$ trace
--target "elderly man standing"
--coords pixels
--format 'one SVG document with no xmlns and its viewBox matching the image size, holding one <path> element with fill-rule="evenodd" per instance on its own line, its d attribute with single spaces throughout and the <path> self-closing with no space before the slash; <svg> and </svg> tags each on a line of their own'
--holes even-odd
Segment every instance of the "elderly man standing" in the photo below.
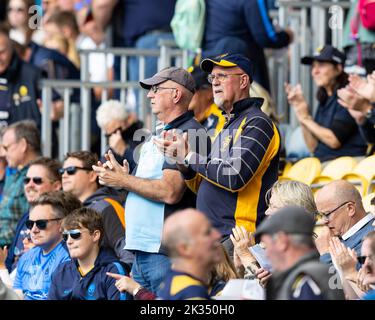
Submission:
<svg viewBox="0 0 375 320">
<path fill-rule="evenodd" d="M 40 138 L 39 131 L 33 121 L 25 120 L 10 125 L 6 130 L 3 136 L 2 144 L 9 167 L 17 169 L 16 172 L 7 178 L 5 184 L 3 194 L 3 198 L 0 204 L 0 246 L 9 245 L 13 238 L 18 221 L 25 212 L 28 211 L 28 203 L 25 195 L 23 186 L 25 177 L 28 169 L 28 163 L 36 158 L 40 152 Z"/>
<path fill-rule="evenodd" d="M 157 137 L 153 136 L 143 144 L 140 150 L 140 156 L 134 176 L 129 174 L 129 168 L 125 161 L 123 167 L 117 163 L 112 152 L 106 155 L 107 161 L 104 166 L 93 166 L 94 170 L 98 173 L 100 183 L 125 189 L 129 191 L 125 205 L 126 219 L 126 249 L 135 251 L 135 259 L 132 269 L 133 279 L 152 292 L 156 293 L 161 282 L 166 275 L 170 265 L 169 260 L 164 249 L 161 245 L 161 238 L 165 218 L 177 210 L 195 206 L 195 196 L 190 190 L 186 190 L 185 182 L 175 164 L 167 161 L 158 151 L 153 141 Z M 209 144 L 209 138 L 205 130 L 194 118 L 193 113 L 188 111 L 188 107 L 194 92 L 195 84 L 193 79 L 189 72 L 181 68 L 170 67 L 162 70 L 151 78 L 140 81 L 141 86 L 149 91 L 147 96 L 151 101 L 152 112 L 164 123 L 164 131 L 170 131 L 174 129 L 184 131 L 193 130 L 198 134 L 202 134 L 205 144 Z M 191 137 L 195 138 L 193 133 Z"/>
<path fill-rule="evenodd" d="M 265 200 L 266 193 L 278 178 L 278 172 L 280 145 L 280 136 L 275 125 L 267 115 L 262 112 L 260 108 L 263 102 L 262 98 L 250 98 L 249 91 L 252 80 L 252 64 L 250 60 L 241 54 L 221 55 L 213 59 L 204 59 L 200 65 L 203 70 L 210 73 L 207 77 L 211 83 L 215 102 L 222 110 L 227 119 L 226 124 L 214 141 L 211 150 L 211 154 L 206 158 L 190 149 L 189 144 L 180 136 L 175 136 L 173 140 L 165 140 L 157 144 L 159 149 L 188 168 L 189 172 L 184 174 L 190 188 L 197 190 L 197 209 L 205 213 L 215 228 L 221 232 L 224 244 L 231 254 L 233 248 L 229 237 L 235 225 L 242 225 L 249 231 L 254 231 L 263 218 L 267 207 Z M 197 178 L 203 178 L 199 186 Z"/>
<path fill-rule="evenodd" d="M 321 256 L 321 261 L 331 265 L 332 261 L 329 251 L 329 240 L 333 237 L 339 237 L 344 244 L 351 249 L 354 249 L 360 257 L 362 240 L 370 231 L 374 230 L 373 224 L 374 218 L 372 214 L 366 212 L 363 206 L 361 196 L 355 186 L 348 182 L 343 180 L 337 180 L 326 185 L 316 193 L 316 203 L 318 210 L 322 217 L 325 224 L 318 237 L 315 242 Z"/>
<path fill-rule="evenodd" d="M 267 219 L 260 225 L 255 234 L 257 242 L 261 239 L 266 247 L 266 254 L 271 263 L 273 269 L 273 273 L 266 287 L 266 300 L 333 300 L 344 299 L 344 295 L 342 289 L 330 287 L 330 275 L 328 266 L 319 261 L 319 255 L 316 250 L 313 240 L 313 231 L 315 224 L 314 217 L 303 209 L 299 207 L 285 207 Z"/>
</svg>

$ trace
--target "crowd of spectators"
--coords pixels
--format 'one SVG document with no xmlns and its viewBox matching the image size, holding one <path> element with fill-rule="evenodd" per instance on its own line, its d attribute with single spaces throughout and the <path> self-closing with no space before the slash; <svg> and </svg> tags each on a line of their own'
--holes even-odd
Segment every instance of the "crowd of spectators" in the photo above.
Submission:
<svg viewBox="0 0 375 320">
<path fill-rule="evenodd" d="M 8 0 L 0 32 L 0 300 L 147 300 L 218 299 L 232 279 L 242 279 L 257 286 L 268 300 L 314 300 L 375 299 L 375 213 L 364 210 L 362 195 L 355 184 L 342 180 L 326 183 L 317 191 L 301 181 L 279 179 L 285 144 L 272 102 L 264 48 L 287 48 L 294 38 L 292 30 L 275 27 L 268 15 L 269 0 L 206 0 L 206 20 L 201 54 L 189 69 L 172 66 L 157 71 L 157 58 L 145 58 L 145 78 L 139 79 L 139 57 L 131 57 L 127 63 L 128 81 L 139 81 L 138 90 L 146 90 L 152 112 L 158 120 L 156 128 L 147 130 L 131 109 L 119 101 L 115 91 L 108 91 L 108 100 L 101 102 L 103 90 L 99 82 L 119 80 L 121 62 L 111 54 L 91 53 L 89 57 L 89 80 L 99 84 L 91 92 L 92 149 L 65 153 L 63 162 L 57 160 L 59 121 L 64 115 L 63 95 L 57 89 L 52 92 L 53 157 L 42 156 L 40 139 L 42 104 L 39 82 L 42 78 L 59 79 L 80 79 L 79 50 L 130 47 L 141 49 L 157 48 L 161 39 L 174 40 L 170 23 L 177 1 L 134 0 L 41 0 L 42 19 L 33 27 L 29 10 L 36 2 L 32 0 Z M 375 70 L 365 77 L 345 72 L 346 54 L 337 48 L 326 44 L 311 56 L 303 57 L 300 62 L 311 66 L 311 76 L 316 86 L 317 111 L 313 116 L 300 84 L 285 83 L 286 96 L 302 130 L 301 138 L 312 155 L 324 163 L 343 156 L 362 159 L 373 152 L 369 147 L 375 140 Z M 101 130 L 106 138 L 106 153 L 99 154 Z M 72 101 L 79 102 L 78 92 L 72 92 Z"/>
</svg>

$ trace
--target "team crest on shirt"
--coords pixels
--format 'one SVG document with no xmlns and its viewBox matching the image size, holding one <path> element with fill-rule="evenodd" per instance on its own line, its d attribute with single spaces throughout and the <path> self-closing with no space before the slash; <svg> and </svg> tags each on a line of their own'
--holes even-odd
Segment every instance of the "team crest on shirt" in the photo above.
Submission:
<svg viewBox="0 0 375 320">
<path fill-rule="evenodd" d="M 88 288 L 87 291 L 86 300 L 95 300 L 95 295 L 94 297 L 95 293 L 96 287 L 94 283 L 91 283 Z"/>
<path fill-rule="evenodd" d="M 220 151 L 223 152 L 228 149 L 228 148 L 230 144 L 232 139 L 232 135 L 229 135 L 224 137 L 221 145 Z"/>
</svg>

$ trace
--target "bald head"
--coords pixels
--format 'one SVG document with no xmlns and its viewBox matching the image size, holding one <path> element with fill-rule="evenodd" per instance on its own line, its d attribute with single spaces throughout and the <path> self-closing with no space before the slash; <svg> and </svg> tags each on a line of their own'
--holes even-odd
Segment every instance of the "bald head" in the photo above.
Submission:
<svg viewBox="0 0 375 320">
<path fill-rule="evenodd" d="M 361 195 L 360 194 L 353 184 L 347 181 L 343 180 L 338 180 L 330 183 L 326 185 L 321 189 L 317 193 L 316 200 L 317 204 L 322 201 L 326 201 L 328 200 L 334 204 L 338 205 L 345 202 L 350 201 L 355 202 L 357 209 L 364 211 L 362 201 Z"/>
<path fill-rule="evenodd" d="M 180 255 L 177 251 L 177 247 L 181 244 L 191 244 L 193 235 L 192 232 L 195 226 L 203 221 L 207 220 L 204 214 L 194 209 L 187 209 L 178 211 L 167 218 L 164 226 L 162 243 L 168 250 L 169 256 L 174 259 Z"/>
</svg>

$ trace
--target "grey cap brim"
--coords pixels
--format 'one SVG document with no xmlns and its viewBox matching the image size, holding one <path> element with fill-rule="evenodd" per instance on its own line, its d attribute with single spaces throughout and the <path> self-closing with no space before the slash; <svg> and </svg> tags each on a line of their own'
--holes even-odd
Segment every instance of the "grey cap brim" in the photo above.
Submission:
<svg viewBox="0 0 375 320">
<path fill-rule="evenodd" d="M 153 85 L 157 85 L 164 82 L 168 80 L 162 77 L 156 76 L 140 81 L 139 82 L 142 88 L 149 90 Z"/>
</svg>

